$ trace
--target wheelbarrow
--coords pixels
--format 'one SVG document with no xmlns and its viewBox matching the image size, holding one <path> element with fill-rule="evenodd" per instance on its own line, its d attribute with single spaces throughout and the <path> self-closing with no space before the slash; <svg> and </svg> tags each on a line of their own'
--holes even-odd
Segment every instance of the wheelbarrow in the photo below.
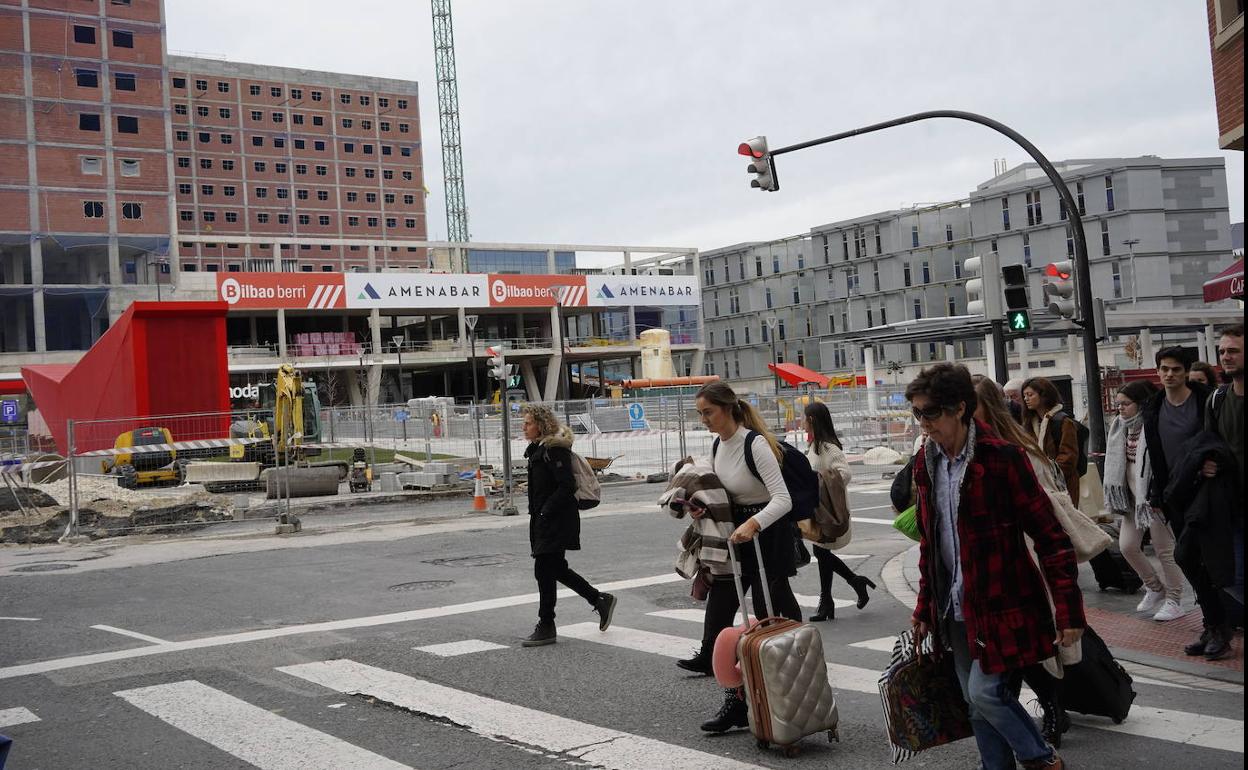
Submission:
<svg viewBox="0 0 1248 770">
<path fill-rule="evenodd" d="M 625 455 L 618 455 L 616 456 L 607 458 L 589 457 L 584 458 L 595 474 L 601 474 L 607 470 L 615 460 L 619 459 Z"/>
</svg>

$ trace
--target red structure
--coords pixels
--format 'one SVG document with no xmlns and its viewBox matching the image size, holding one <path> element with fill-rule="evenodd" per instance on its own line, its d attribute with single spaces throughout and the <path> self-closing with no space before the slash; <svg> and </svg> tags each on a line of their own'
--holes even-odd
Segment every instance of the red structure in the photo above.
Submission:
<svg viewBox="0 0 1248 770">
<path fill-rule="evenodd" d="M 60 453 L 68 452 L 67 420 L 98 420 L 110 418 L 147 418 L 154 415 L 180 415 L 209 412 L 226 413 L 230 410 L 225 318 L 228 305 L 222 302 L 135 302 L 75 365 L 29 365 L 21 370 L 27 388 L 48 425 Z M 117 435 L 151 423 L 142 419 L 92 425 L 75 435 L 74 449 L 79 452 L 111 447 Z M 222 415 L 211 418 L 197 418 L 196 435 L 189 435 L 177 425 L 161 422 L 174 433 L 174 440 L 225 437 L 229 420 Z"/>
<path fill-rule="evenodd" d="M 1226 150 L 1244 150 L 1244 29 L 1243 0 L 1206 0 L 1209 29 L 1211 60 L 1218 120 L 1219 148 Z"/>
</svg>

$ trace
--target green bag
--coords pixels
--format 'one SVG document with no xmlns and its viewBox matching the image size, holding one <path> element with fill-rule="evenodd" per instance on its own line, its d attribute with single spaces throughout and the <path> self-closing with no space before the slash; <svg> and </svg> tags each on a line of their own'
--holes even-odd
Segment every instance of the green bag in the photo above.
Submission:
<svg viewBox="0 0 1248 770">
<path fill-rule="evenodd" d="M 892 525 L 895 529 L 914 541 L 918 542 L 920 538 L 917 522 L 917 505 L 911 505 L 897 516 L 894 520 Z"/>
</svg>

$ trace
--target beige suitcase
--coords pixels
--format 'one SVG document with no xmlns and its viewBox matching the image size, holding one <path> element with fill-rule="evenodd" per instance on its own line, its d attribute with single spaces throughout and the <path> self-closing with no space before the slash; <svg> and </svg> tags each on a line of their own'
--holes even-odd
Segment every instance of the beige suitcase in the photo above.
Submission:
<svg viewBox="0 0 1248 770">
<path fill-rule="evenodd" d="M 738 642 L 737 655 L 741 667 L 748 706 L 749 726 L 761 749 L 774 743 L 782 747 L 786 756 L 793 757 L 798 753 L 797 741 L 806 736 L 825 731 L 829 741 L 838 740 L 839 714 L 834 694 L 827 672 L 821 635 L 813 625 L 775 616 L 759 545 L 756 537 L 754 543 L 768 616 L 744 633 Z M 735 584 L 745 623 L 749 626 L 748 612 L 734 547 L 729 545 Z"/>
</svg>

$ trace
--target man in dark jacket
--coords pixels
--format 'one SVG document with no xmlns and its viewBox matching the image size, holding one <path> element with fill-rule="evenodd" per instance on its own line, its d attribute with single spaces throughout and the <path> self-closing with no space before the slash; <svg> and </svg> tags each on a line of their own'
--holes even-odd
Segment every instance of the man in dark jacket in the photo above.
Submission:
<svg viewBox="0 0 1248 770">
<path fill-rule="evenodd" d="M 1037 480 L 1024 450 L 997 437 L 986 425 L 973 419 L 977 400 L 968 370 L 945 362 L 923 370 L 905 391 L 914 415 L 930 435 L 926 447 L 915 456 L 913 471 L 918 503 L 920 585 L 912 623 L 917 641 L 934 632 L 940 644 L 951 647 L 962 691 L 970 706 L 973 729 L 984 768 L 1014 768 L 1016 757 L 1026 769 L 1065 767 L 1007 685 L 1011 671 L 1055 657 L 1057 643 L 1067 647 L 1079 644 L 1085 621 L 1074 548 L 1054 513 L 1050 499 Z M 1024 535 L 1032 539 L 1040 568 L 1029 554 Z"/>
<path fill-rule="evenodd" d="M 610 624 L 617 599 L 611 594 L 599 591 L 569 567 L 565 554 L 567 550 L 580 550 L 580 526 L 572 452 L 573 434 L 568 427 L 560 425 L 550 408 L 528 405 L 524 410 L 523 434 L 530 442 L 524 454 L 528 461 L 528 510 L 530 517 L 530 540 L 535 576 L 539 589 L 539 620 L 532 634 L 522 642 L 522 646 L 529 647 L 553 644 L 557 638 L 554 621 L 558 582 L 570 588 L 587 601 L 599 616 L 599 629 L 604 632 Z"/>
<path fill-rule="evenodd" d="M 1177 449 L 1203 429 L 1205 404 L 1210 393 L 1209 389 L 1198 383 L 1189 383 L 1187 377 L 1191 362 L 1188 353 L 1180 347 L 1170 347 L 1156 353 L 1157 370 L 1163 389 L 1154 395 L 1144 407 L 1144 428 L 1147 451 L 1153 474 L 1147 501 L 1155 508 L 1162 510 L 1175 532 L 1177 539 L 1181 534 L 1183 511 L 1171 511 L 1164 506 L 1164 493 L 1170 478 L 1170 466 L 1179 460 Z"/>
</svg>

